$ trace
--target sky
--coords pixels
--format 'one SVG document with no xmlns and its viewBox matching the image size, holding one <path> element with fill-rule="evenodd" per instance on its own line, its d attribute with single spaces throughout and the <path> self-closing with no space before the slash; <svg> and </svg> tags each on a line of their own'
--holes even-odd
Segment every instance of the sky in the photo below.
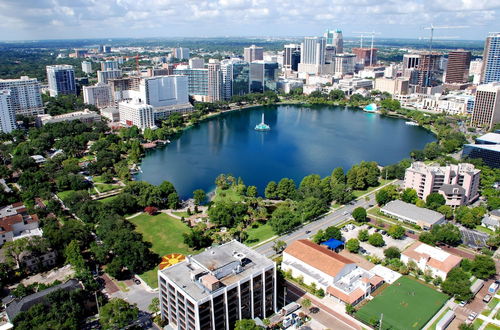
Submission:
<svg viewBox="0 0 500 330">
<path fill-rule="evenodd" d="M 164 37 L 280 36 L 311 36 L 320 35 L 327 29 L 342 29 L 345 37 L 356 36 L 355 32 L 375 31 L 382 38 L 416 38 L 428 36 L 429 32 L 422 28 L 431 24 L 438 26 L 462 26 L 462 28 L 435 30 L 435 36 L 474 40 L 484 39 L 488 33 L 500 31 L 500 0 L 0 0 L 0 40 L 66 39 L 71 38 Z"/>
</svg>

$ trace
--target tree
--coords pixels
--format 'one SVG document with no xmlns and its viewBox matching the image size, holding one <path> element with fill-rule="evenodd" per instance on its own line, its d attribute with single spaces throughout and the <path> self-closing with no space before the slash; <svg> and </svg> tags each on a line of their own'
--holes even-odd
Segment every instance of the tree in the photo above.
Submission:
<svg viewBox="0 0 500 330">
<path fill-rule="evenodd" d="M 299 202 L 297 205 L 297 210 L 301 217 L 302 221 L 310 221 L 315 219 L 321 215 L 328 211 L 328 207 L 324 200 L 319 199 L 314 197 L 307 197 Z"/>
<path fill-rule="evenodd" d="M 286 248 L 287 244 L 282 240 L 278 240 L 273 243 L 273 249 L 276 253 L 280 253 Z"/>
<path fill-rule="evenodd" d="M 277 207 L 272 214 L 269 222 L 273 231 L 277 234 L 282 234 L 291 230 L 301 224 L 301 220 L 296 214 L 294 210 L 286 203 L 280 203 Z"/>
<path fill-rule="evenodd" d="M 342 236 L 340 228 L 339 228 L 335 226 L 330 226 L 326 228 L 324 232 L 324 236 L 325 240 L 333 239 L 342 240 Z"/>
<path fill-rule="evenodd" d="M 82 271 L 86 269 L 85 261 L 82 255 L 80 245 L 79 247 L 79 242 L 75 240 L 72 240 L 67 246 L 64 251 L 64 254 L 67 262 L 71 264 L 76 271 L 77 273 Z"/>
<path fill-rule="evenodd" d="M 413 204 L 415 204 L 418 199 L 418 197 L 417 193 L 414 189 L 410 188 L 407 188 L 402 192 L 401 197 L 402 201 Z"/>
<path fill-rule="evenodd" d="M 265 190 L 265 197 L 268 199 L 276 199 L 277 197 L 277 185 L 275 181 L 270 181 L 266 187 Z"/>
<path fill-rule="evenodd" d="M 399 259 L 401 255 L 400 250 L 396 247 L 392 246 L 384 250 L 384 256 L 389 259 Z"/>
<path fill-rule="evenodd" d="M 483 279 L 487 279 L 491 277 L 496 274 L 496 269 L 494 260 L 490 257 L 485 255 L 476 255 L 473 261 L 472 267 L 472 271 L 473 275 L 479 278 Z"/>
<path fill-rule="evenodd" d="M 204 204 L 207 198 L 207 196 L 204 190 L 200 189 L 198 189 L 193 192 L 193 196 L 195 205 L 200 205 Z"/>
<path fill-rule="evenodd" d="M 405 236 L 406 231 L 405 228 L 400 225 L 393 225 L 388 229 L 388 233 L 392 238 L 396 239 L 400 239 Z"/>
<path fill-rule="evenodd" d="M 249 186 L 247 187 L 246 196 L 249 197 L 257 197 L 257 187 L 255 186 Z"/>
<path fill-rule="evenodd" d="M 307 310 L 308 309 L 312 306 L 312 303 L 310 299 L 306 298 L 301 300 L 301 306 L 305 309 Z"/>
<path fill-rule="evenodd" d="M 367 213 L 365 208 L 361 207 L 358 207 L 354 209 L 352 213 L 353 218 L 358 222 L 366 222 L 367 220 Z"/>
<path fill-rule="evenodd" d="M 255 321 L 251 319 L 243 319 L 236 321 L 234 326 L 234 330 L 262 330 L 262 328 L 260 326 L 256 325 Z"/>
<path fill-rule="evenodd" d="M 133 321 L 137 319 L 139 311 L 135 305 L 130 305 L 124 299 L 113 298 L 106 304 L 101 308 L 99 322 L 104 329 L 116 329 L 123 328 L 127 326 Z"/>
<path fill-rule="evenodd" d="M 440 206 L 445 205 L 446 201 L 444 197 L 439 193 L 430 193 L 426 198 L 426 207 L 431 209 L 433 210 L 437 210 Z"/>
<path fill-rule="evenodd" d="M 399 194 L 398 193 L 396 187 L 393 185 L 389 185 L 379 190 L 375 195 L 377 204 L 380 206 L 382 206 L 393 200 L 397 199 Z"/>
<path fill-rule="evenodd" d="M 359 251 L 360 245 L 360 244 L 358 240 L 354 238 L 350 238 L 346 243 L 346 247 L 349 252 L 356 253 Z"/>
<path fill-rule="evenodd" d="M 345 307 L 346 311 L 347 314 L 352 315 L 356 312 L 356 308 L 352 305 L 351 304 L 347 304 Z"/>
<path fill-rule="evenodd" d="M 151 302 L 149 306 L 148 307 L 149 311 L 150 311 L 154 314 L 160 311 L 159 300 L 159 298 L 158 297 L 154 297 Z"/>
<path fill-rule="evenodd" d="M 447 224 L 433 226 L 430 232 L 433 237 L 435 242 L 441 242 L 453 246 L 457 246 L 461 241 L 461 234 L 459 228 L 451 223 L 445 223 Z"/>
<path fill-rule="evenodd" d="M 381 234 L 379 233 L 375 233 L 371 235 L 370 234 L 368 241 L 371 245 L 377 247 L 381 247 L 385 245 L 385 242 Z"/>
<path fill-rule="evenodd" d="M 286 178 L 282 178 L 284 179 L 281 179 L 277 186 L 277 188 L 276 193 L 278 198 L 282 200 L 290 199 L 294 199 L 296 194 L 296 187 L 295 183 L 293 179 Z"/>
<path fill-rule="evenodd" d="M 352 190 L 347 184 L 343 183 L 337 183 L 331 187 L 331 199 L 335 201 L 340 204 L 345 204 L 353 200 L 354 198 L 353 193 L 352 195 Z"/>
<path fill-rule="evenodd" d="M 22 253 L 25 252 L 28 247 L 29 243 L 29 239 L 27 238 L 23 238 L 16 240 L 12 241 L 8 241 L 3 245 L 3 249 L 7 258 L 8 263 L 14 263 L 16 266 L 17 269 L 18 267 L 19 269 L 21 260 L 20 259 Z"/>
<path fill-rule="evenodd" d="M 158 208 L 157 208 L 153 206 L 148 206 L 144 209 L 144 213 L 145 212 L 152 216 L 158 212 Z"/>
<path fill-rule="evenodd" d="M 470 284 L 469 277 L 460 267 L 456 267 L 451 270 L 448 274 L 446 279 L 441 285 L 442 291 L 450 295 L 455 296 L 456 299 L 461 300 L 468 301 L 472 296 L 470 289 Z"/>
<path fill-rule="evenodd" d="M 459 326 L 459 330 L 474 330 L 475 328 L 471 322 L 471 324 L 461 323 Z"/>
<path fill-rule="evenodd" d="M 363 229 L 358 232 L 358 239 L 362 242 L 368 241 L 369 237 L 369 233 L 367 229 Z"/>
<path fill-rule="evenodd" d="M 452 207 L 447 205 L 443 205 L 437 208 L 437 212 L 438 212 L 444 215 L 447 220 L 449 220 L 453 218 L 453 209 L 451 208 Z"/>
</svg>

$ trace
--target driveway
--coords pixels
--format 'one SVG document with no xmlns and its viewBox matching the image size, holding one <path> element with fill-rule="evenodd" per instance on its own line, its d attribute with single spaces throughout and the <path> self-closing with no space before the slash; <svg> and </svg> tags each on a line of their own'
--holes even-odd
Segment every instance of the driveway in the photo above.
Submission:
<svg viewBox="0 0 500 330">
<path fill-rule="evenodd" d="M 158 297 L 158 292 L 151 292 L 142 284 L 138 285 L 130 281 L 126 281 L 128 291 L 126 292 L 119 290 L 109 295 L 112 298 L 119 298 L 123 299 L 131 304 L 136 304 L 138 308 L 142 311 L 146 312 L 150 312 L 148 308 L 151 302 L 154 297 Z"/>
<path fill-rule="evenodd" d="M 360 242 L 360 246 L 370 253 L 370 255 L 374 255 L 380 258 L 385 258 L 383 251 L 387 248 L 393 246 L 397 247 L 401 252 L 409 245 L 414 242 L 414 239 L 405 236 L 403 239 L 394 239 L 388 235 L 382 235 L 385 242 L 385 246 L 381 247 L 375 247 L 371 245 L 367 242 Z M 368 229 L 369 235 L 375 233 L 375 228 L 370 228 L 366 225 L 355 227 L 355 228 L 346 232 L 342 231 L 342 235 L 343 235 L 346 241 L 352 238 L 356 238 L 357 239 L 359 231 L 363 229 Z"/>
</svg>

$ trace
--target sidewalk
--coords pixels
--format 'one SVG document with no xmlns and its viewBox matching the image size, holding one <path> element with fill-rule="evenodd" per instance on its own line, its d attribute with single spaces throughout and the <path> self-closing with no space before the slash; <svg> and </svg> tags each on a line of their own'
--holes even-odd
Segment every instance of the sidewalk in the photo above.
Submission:
<svg viewBox="0 0 500 330">
<path fill-rule="evenodd" d="M 488 316 L 485 316 L 481 314 L 478 315 L 478 318 L 484 321 L 482 325 L 480 326 L 478 330 L 482 330 L 486 328 L 489 324 L 493 324 L 500 327 L 500 320 L 497 320 L 495 317 L 500 308 L 500 301 L 493 309 Z M 500 295 L 496 294 L 494 298 L 500 299 Z"/>
</svg>

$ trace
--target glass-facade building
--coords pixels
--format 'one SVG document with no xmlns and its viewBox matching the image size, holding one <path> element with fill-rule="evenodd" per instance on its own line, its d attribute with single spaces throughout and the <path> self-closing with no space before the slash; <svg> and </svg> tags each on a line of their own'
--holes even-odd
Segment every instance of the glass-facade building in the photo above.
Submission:
<svg viewBox="0 0 500 330">
<path fill-rule="evenodd" d="M 62 94 L 62 95 L 77 94 L 75 76 L 74 68 L 70 65 L 55 65 L 46 67 L 47 75 L 47 79 L 49 84 L 49 88 L 50 96 L 56 97 L 57 95 Z"/>
<path fill-rule="evenodd" d="M 485 46 L 483 56 L 483 64 L 481 78 L 483 84 L 500 81 L 500 33 L 493 33 L 486 38 Z"/>
<path fill-rule="evenodd" d="M 223 99 L 230 100 L 233 96 L 237 95 L 239 96 L 247 94 L 250 92 L 250 66 L 248 62 L 237 59 L 229 59 L 221 61 L 222 81 L 222 85 Z"/>
<path fill-rule="evenodd" d="M 197 95 L 208 96 L 208 69 L 193 69 L 186 67 L 179 67 L 173 70 L 174 75 L 183 75 L 188 76 L 188 93 L 191 95 Z"/>
<path fill-rule="evenodd" d="M 277 91 L 277 82 L 278 78 L 279 66 L 276 62 L 255 61 L 250 64 L 250 86 L 251 92 L 256 93 L 268 91 Z"/>
</svg>

